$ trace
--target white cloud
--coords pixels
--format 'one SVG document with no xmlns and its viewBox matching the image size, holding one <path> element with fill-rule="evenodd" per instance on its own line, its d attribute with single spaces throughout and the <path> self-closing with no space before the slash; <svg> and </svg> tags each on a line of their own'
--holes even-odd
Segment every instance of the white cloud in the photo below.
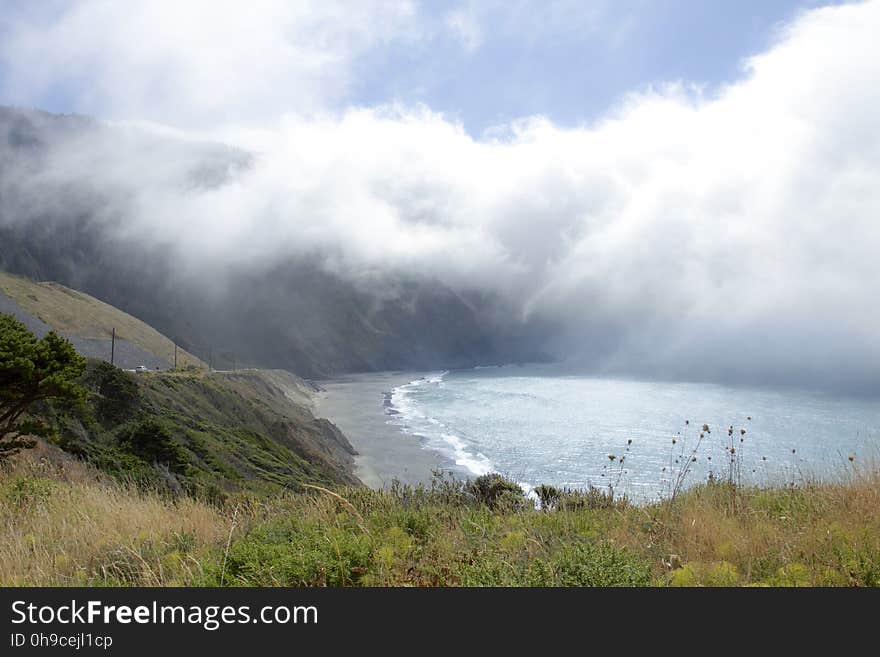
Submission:
<svg viewBox="0 0 880 657">
<path fill-rule="evenodd" d="M 9 76 L 2 86 L 3 96 L 33 102 L 58 94 L 69 94 L 81 112 L 121 118 L 143 119 L 192 127 L 273 118 L 283 112 L 307 112 L 326 107 L 346 94 L 357 58 L 372 47 L 394 39 L 414 39 L 417 35 L 415 8 L 409 1 L 375 0 L 339 3 L 310 0 L 252 0 L 244 4 L 236 0 L 125 0 L 78 0 L 31 6 L 25 11 L 6 15 L 5 38 L 0 44 L 0 61 Z"/>
<path fill-rule="evenodd" d="M 630 97 L 611 115 L 594 125 L 565 130 L 538 116 L 512 124 L 504 135 L 479 140 L 428 108 L 352 108 L 340 116 L 291 112 L 276 127 L 229 134 L 229 139 L 259 153 L 253 168 L 222 188 L 194 192 L 141 178 L 133 228 L 145 234 L 174 232 L 185 246 L 220 261 L 280 258 L 317 249 L 332 254 L 333 266 L 345 271 L 371 267 L 426 273 L 457 287 L 491 289 L 518 303 L 523 313 L 552 318 L 565 326 L 569 349 L 582 350 L 590 362 L 601 367 L 697 376 L 766 379 L 801 377 L 876 382 L 880 364 L 880 316 L 875 307 L 880 274 L 880 85 L 880 1 L 807 12 L 785 30 L 777 44 L 749 62 L 745 78 L 709 97 L 681 83 Z"/>
</svg>

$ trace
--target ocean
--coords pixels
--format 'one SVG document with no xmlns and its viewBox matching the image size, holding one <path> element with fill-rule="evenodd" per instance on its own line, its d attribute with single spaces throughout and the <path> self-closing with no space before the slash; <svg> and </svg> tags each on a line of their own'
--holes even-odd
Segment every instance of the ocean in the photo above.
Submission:
<svg viewBox="0 0 880 657">
<path fill-rule="evenodd" d="M 385 431 L 385 464 L 378 474 L 383 483 L 395 477 L 394 466 L 405 462 L 409 480 L 429 478 L 429 472 L 418 473 L 419 464 L 402 457 L 403 447 L 420 449 L 441 468 L 466 478 L 496 471 L 520 483 L 527 491 L 540 484 L 574 488 L 601 487 L 640 501 L 667 496 L 683 472 L 683 486 L 713 478 L 758 484 L 786 484 L 845 475 L 849 470 L 875 459 L 880 451 L 880 400 L 840 397 L 821 392 L 711 384 L 644 381 L 558 374 L 552 366 L 535 365 L 480 368 L 469 370 L 402 375 L 384 380 L 384 387 L 368 375 L 329 385 L 330 398 L 347 392 L 347 403 L 356 405 Z M 360 452 L 374 436 L 360 435 L 365 422 L 338 422 Z M 352 390 L 370 390 L 368 395 L 352 395 Z M 332 413 L 325 414 L 332 420 L 348 419 Z"/>
</svg>

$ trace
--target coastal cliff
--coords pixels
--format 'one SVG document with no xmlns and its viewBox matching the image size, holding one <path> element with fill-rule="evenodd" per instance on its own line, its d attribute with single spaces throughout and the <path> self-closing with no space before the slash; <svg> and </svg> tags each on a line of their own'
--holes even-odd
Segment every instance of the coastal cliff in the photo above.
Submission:
<svg viewBox="0 0 880 657">
<path fill-rule="evenodd" d="M 355 451 L 342 432 L 328 421 L 312 415 L 313 385 L 284 370 L 215 371 L 143 321 L 91 296 L 56 283 L 40 283 L 0 272 L 0 312 L 13 315 L 39 337 L 54 329 L 90 361 L 80 382 L 89 392 L 83 405 L 44 404 L 33 410 L 53 427 L 55 445 L 111 475 L 173 492 L 218 498 L 240 491 L 266 492 L 298 488 L 301 484 L 362 485 L 353 472 Z M 134 373 L 136 366 L 145 365 L 146 372 Z M 111 359 L 129 371 L 110 364 Z"/>
</svg>

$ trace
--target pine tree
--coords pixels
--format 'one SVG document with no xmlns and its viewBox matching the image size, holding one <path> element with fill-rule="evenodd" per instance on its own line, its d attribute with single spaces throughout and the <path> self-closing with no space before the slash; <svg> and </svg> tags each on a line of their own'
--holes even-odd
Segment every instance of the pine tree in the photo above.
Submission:
<svg viewBox="0 0 880 657">
<path fill-rule="evenodd" d="M 28 416 L 28 411 L 36 402 L 52 399 L 74 401 L 81 400 L 85 395 L 85 390 L 73 381 L 84 372 L 86 360 L 75 351 L 69 341 L 59 336 L 53 331 L 38 340 L 26 327 L 12 316 L 0 313 L 0 462 L 21 449 L 33 447 L 35 443 L 31 436 L 47 436 L 50 428 L 44 423 Z"/>
</svg>

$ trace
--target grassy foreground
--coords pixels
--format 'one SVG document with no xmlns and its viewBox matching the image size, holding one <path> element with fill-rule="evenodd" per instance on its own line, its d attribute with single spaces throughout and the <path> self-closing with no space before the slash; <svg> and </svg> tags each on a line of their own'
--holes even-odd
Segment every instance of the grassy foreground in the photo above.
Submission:
<svg viewBox="0 0 880 657">
<path fill-rule="evenodd" d="M 841 482 L 775 489 L 738 489 L 725 484 L 700 485 L 671 502 L 636 507 L 593 493 L 562 494 L 550 510 L 536 511 L 506 492 L 439 478 L 431 488 L 313 490 L 268 498 L 245 494 L 220 506 L 185 497 L 171 498 L 113 481 L 78 461 L 58 461 L 38 452 L 24 455 L 0 469 L 0 585 L 352 585 L 483 586 L 805 585 L 880 586 L 880 471 L 851 471 Z"/>
</svg>

